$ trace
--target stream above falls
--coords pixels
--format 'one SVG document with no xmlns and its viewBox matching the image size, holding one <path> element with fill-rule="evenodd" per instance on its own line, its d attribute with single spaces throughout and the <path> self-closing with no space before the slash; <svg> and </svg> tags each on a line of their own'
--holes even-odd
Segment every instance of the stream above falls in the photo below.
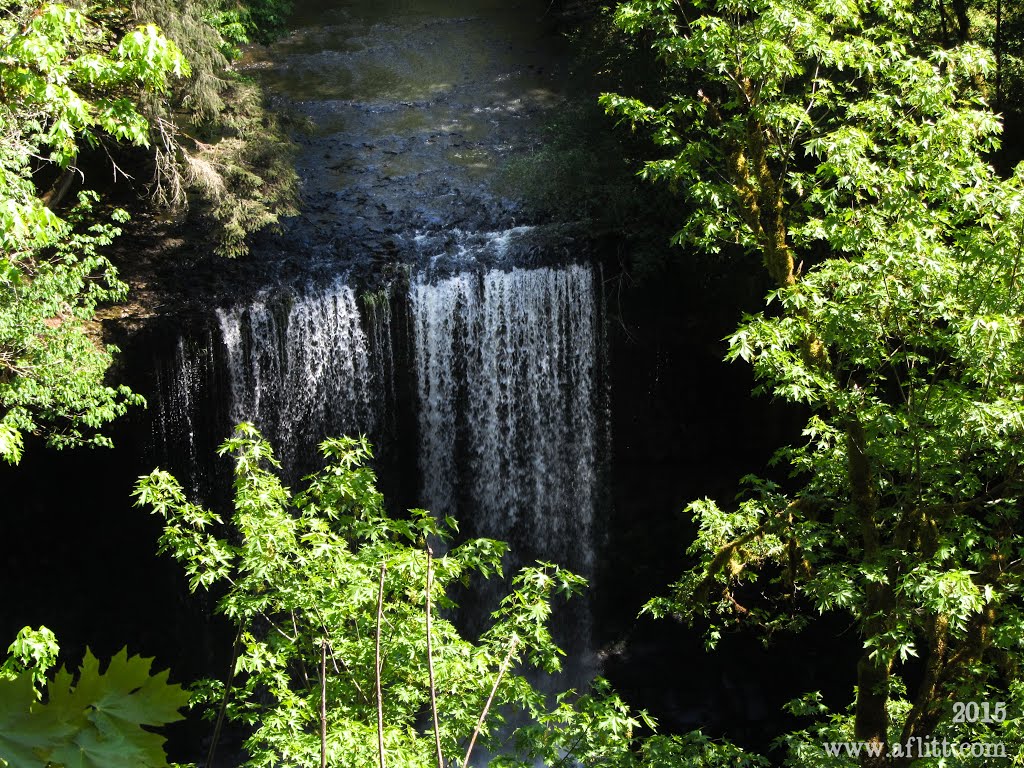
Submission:
<svg viewBox="0 0 1024 768">
<path fill-rule="evenodd" d="M 572 226 L 525 220 L 520 192 L 507 180 L 508 165 L 542 147 L 546 121 L 566 101 L 563 41 L 552 33 L 543 2 L 358 2 L 305 4 L 296 17 L 296 30 L 275 45 L 250 51 L 239 66 L 264 84 L 276 107 L 299 118 L 307 129 L 298 133 L 302 212 L 278 244 L 284 255 L 306 264 L 340 261 L 343 269 L 379 273 L 398 263 L 412 263 L 432 271 L 523 264 L 532 257 L 543 259 L 572 248 Z"/>
</svg>

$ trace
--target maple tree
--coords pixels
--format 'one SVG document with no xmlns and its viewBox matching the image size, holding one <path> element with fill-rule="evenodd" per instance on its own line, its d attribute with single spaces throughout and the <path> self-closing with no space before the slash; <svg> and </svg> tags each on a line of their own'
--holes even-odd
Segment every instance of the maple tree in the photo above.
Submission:
<svg viewBox="0 0 1024 768">
<path fill-rule="evenodd" d="M 98 344 L 90 327 L 98 303 L 123 297 L 126 288 L 101 250 L 116 236 L 127 215 L 121 210 L 98 215 L 96 194 L 81 194 L 76 205 L 61 218 L 54 210 L 76 174 L 74 165 L 82 146 L 97 147 L 119 142 L 143 146 L 149 143 L 149 125 L 142 113 L 139 95 L 164 93 L 172 79 L 189 72 L 181 51 L 152 25 L 141 25 L 119 34 L 81 9 L 54 2 L 11 9 L 0 21 L 0 459 L 15 463 L 21 458 L 25 434 L 44 434 L 52 445 L 107 444 L 108 440 L 94 431 L 140 400 L 123 388 L 107 386 L 103 380 L 115 349 Z M 53 188 L 41 194 L 35 180 L 49 172 L 60 178 Z"/>
<path fill-rule="evenodd" d="M 1000 142 L 1001 124 L 978 90 L 993 63 L 987 51 L 969 42 L 947 50 L 920 39 L 911 5 L 903 0 L 636 0 L 619 4 L 615 20 L 627 32 L 649 36 L 663 68 L 668 96 L 661 104 L 610 93 L 602 98 L 609 111 L 648 131 L 662 151 L 641 172 L 683 190 L 688 206 L 677 241 L 710 252 L 757 258 L 774 285 L 762 313 L 746 317 L 728 341 L 727 359 L 751 363 L 761 392 L 805 409 L 803 441 L 777 451 L 772 481 L 751 476 L 737 505 L 700 499 L 689 506 L 698 530 L 689 567 L 667 595 L 647 605 L 652 613 L 708 621 L 712 645 L 728 627 L 746 626 L 770 639 L 802 630 L 823 613 L 847 617 L 864 644 L 849 668 L 856 685 L 850 716 L 829 716 L 814 698 L 793 704 L 793 711 L 818 718 L 820 728 L 788 741 L 792 765 L 816 764 L 822 733 L 872 746 L 857 758 L 865 767 L 904 766 L 914 759 L 900 746 L 939 734 L 961 736 L 952 720 L 952 701 L 1012 701 L 1022 659 L 1021 497 L 1024 424 L 1024 292 L 1020 288 L 1024 165 L 1005 179 L 987 161 Z M 971 739 L 1010 744 L 1003 726 L 989 723 L 971 733 Z"/>
<path fill-rule="evenodd" d="M 562 654 L 549 632 L 552 600 L 579 592 L 584 580 L 546 562 L 523 568 L 510 580 L 510 589 L 492 613 L 490 625 L 476 638 L 466 637 L 451 619 L 456 607 L 448 594 L 453 585 L 500 575 L 506 543 L 476 538 L 452 546 L 456 523 L 416 509 L 399 518 L 388 514 L 368 461 L 373 457 L 365 437 L 326 440 L 320 447 L 327 464 L 293 494 L 274 472 L 280 468 L 271 447 L 250 424 L 241 424 L 220 451 L 235 458 L 235 503 L 226 518 L 188 501 L 179 482 L 160 469 L 138 480 L 135 498 L 165 521 L 159 547 L 183 564 L 192 589 L 221 589 L 218 610 L 237 626 L 236 659 L 228 679 L 198 683 L 195 696 L 209 705 L 207 714 L 218 723 L 228 718 L 250 727 L 248 768 L 271 768 L 279 765 L 426 768 L 466 765 L 484 749 L 493 768 L 579 765 L 609 768 L 703 768 L 716 760 L 733 768 L 763 767 L 765 761 L 699 735 L 642 737 L 643 728 L 657 725 L 644 712 L 632 712 L 603 679 L 592 681 L 589 692 L 569 690 L 552 697 L 537 687 L 528 670 L 557 671 Z M 211 765 L 218 727 L 206 762 Z"/>
</svg>

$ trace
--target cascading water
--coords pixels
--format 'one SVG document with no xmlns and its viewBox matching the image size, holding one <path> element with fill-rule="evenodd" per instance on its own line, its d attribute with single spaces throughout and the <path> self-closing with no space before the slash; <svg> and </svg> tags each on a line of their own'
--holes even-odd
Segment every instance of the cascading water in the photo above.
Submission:
<svg viewBox="0 0 1024 768">
<path fill-rule="evenodd" d="M 423 279 L 412 286 L 410 300 L 414 356 L 419 399 L 420 467 L 423 480 L 423 506 L 438 514 L 455 516 L 471 534 L 509 541 L 511 569 L 535 560 L 551 561 L 591 578 L 595 556 L 594 527 L 602 452 L 603 337 L 593 271 L 580 265 L 559 268 L 495 270 L 480 276 L 468 272 L 432 283 Z M 570 652 L 569 680 L 576 685 L 592 675 L 590 605 L 585 599 L 556 614 L 557 633 Z M 478 628 L 491 605 L 484 605 L 467 618 Z"/>
<path fill-rule="evenodd" d="M 491 271 L 481 277 L 465 273 L 432 284 L 423 280 L 411 288 L 413 338 L 419 398 L 420 462 L 424 480 L 423 503 L 435 513 L 456 515 L 479 534 L 510 540 L 527 556 L 547 558 L 589 575 L 594 559 L 592 532 L 598 461 L 599 329 L 592 271 L 579 265 L 558 269 Z"/>
<path fill-rule="evenodd" d="M 595 574 L 595 528 L 607 428 L 603 356 L 603 312 L 592 268 L 568 264 L 580 250 L 581 227 L 566 221 L 540 223 L 528 210 L 530 164 L 518 163 L 544 145 L 546 119 L 562 109 L 564 71 L 546 25 L 547 2 L 456 0 L 391 4 L 356 0 L 306 7 L 309 24 L 273 47 L 248 53 L 245 62 L 277 100 L 308 119 L 311 130 L 301 134 L 296 164 L 302 186 L 302 211 L 284 224 L 285 236 L 269 241 L 260 258 L 278 275 L 347 273 L 355 285 L 376 285 L 412 269 L 408 295 L 396 288 L 390 297 L 356 296 L 344 279 L 275 294 L 218 312 L 218 367 L 231 392 L 230 419 L 253 421 L 274 445 L 292 480 L 315 465 L 314 445 L 327 436 L 365 431 L 376 445 L 382 488 L 396 506 L 420 506 L 457 517 L 464 533 L 510 541 L 509 567 L 547 559 L 588 577 Z M 590 619 L 586 606 L 578 605 L 556 618 L 576 653 L 589 647 Z M 471 610 L 485 619 L 487 597 Z"/>
<path fill-rule="evenodd" d="M 309 461 L 320 439 L 341 434 L 375 433 L 381 417 L 382 388 L 386 387 L 390 365 L 390 311 L 382 308 L 374 313 L 369 336 L 363 327 L 355 292 L 340 278 L 327 285 L 217 311 L 222 338 L 226 348 L 231 397 L 230 417 L 233 422 L 252 421 L 273 444 L 287 471 L 292 472 L 303 462 Z"/>
<path fill-rule="evenodd" d="M 212 446 L 224 438 L 231 424 L 250 420 L 269 438 L 291 479 L 314 465 L 317 442 L 332 435 L 367 433 L 376 441 L 386 425 L 399 423 L 403 406 L 407 421 L 391 430 L 402 440 L 418 434 L 418 444 L 404 449 L 416 453 L 420 482 L 415 504 L 458 519 L 466 533 L 510 542 L 509 569 L 537 560 L 551 561 L 589 578 L 594 575 L 595 516 L 599 502 L 605 429 L 602 311 L 594 271 L 589 266 L 570 266 L 463 272 L 439 279 L 414 278 L 405 301 L 395 302 L 407 312 L 408 325 L 392 321 L 392 295 L 385 291 L 359 298 L 343 278 L 221 309 L 202 343 L 178 341 L 173 360 L 178 373 L 164 376 L 175 385 L 164 388 L 158 413 L 164 443 L 188 447 L 190 465 L 204 466 L 198 446 Z M 576 658 L 576 677 L 587 674 L 591 615 L 584 600 L 577 605 L 561 614 L 562 638 Z M 231 402 L 217 409 L 230 420 L 213 426 L 198 408 L 217 388 L 210 383 L 215 373 L 227 379 Z M 465 616 L 472 626 L 484 623 L 493 594 Z M 402 391 L 415 402 L 400 403 L 395 382 L 399 377 L 411 384 Z M 410 370 L 396 371 L 396 361 L 408 359 Z"/>
<path fill-rule="evenodd" d="M 204 499 L 208 497 L 213 481 L 210 458 L 221 436 L 212 435 L 207 425 L 222 408 L 211 402 L 218 368 L 213 333 L 207 328 L 186 336 L 178 336 L 171 355 L 155 360 L 155 378 L 156 406 L 153 421 L 153 438 L 155 442 L 155 458 L 162 466 L 171 470 L 190 492 L 193 498 Z"/>
</svg>

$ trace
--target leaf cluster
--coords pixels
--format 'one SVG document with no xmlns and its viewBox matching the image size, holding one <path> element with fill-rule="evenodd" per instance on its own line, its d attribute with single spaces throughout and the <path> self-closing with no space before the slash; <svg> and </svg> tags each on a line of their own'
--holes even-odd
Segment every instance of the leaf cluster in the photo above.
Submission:
<svg viewBox="0 0 1024 768">
<path fill-rule="evenodd" d="M 664 66 L 691 89 L 656 107 L 618 94 L 603 97 L 608 109 L 653 133 L 668 157 L 647 163 L 643 173 L 678 184 L 695 210 L 676 240 L 712 250 L 731 242 L 760 257 L 776 284 L 761 314 L 746 317 L 728 341 L 727 359 L 751 363 L 761 392 L 808 409 L 804 443 L 779 450 L 774 461 L 790 472 L 785 488 L 755 479 L 733 508 L 706 499 L 690 506 L 700 533 L 690 552 L 698 563 L 674 585 L 672 594 L 647 606 L 654 614 L 710 617 L 712 643 L 724 628 L 721 618 L 765 632 L 800 629 L 817 613 L 848 615 L 863 640 L 855 731 L 860 738 L 904 740 L 949 726 L 949 702 L 966 690 L 1007 689 L 1021 662 L 1021 464 L 1024 306 L 1019 285 L 1024 229 L 1024 168 L 1003 179 L 986 161 L 999 142 L 1001 125 L 977 92 L 978 79 L 990 72 L 991 56 L 972 42 L 946 49 L 915 38 L 909 6 L 898 1 L 855 3 L 811 0 L 750 0 L 682 3 L 641 0 L 619 5 L 617 20 L 626 30 L 653 30 Z M 898 669 L 914 656 L 928 669 L 900 710 Z"/>
<path fill-rule="evenodd" d="M 100 662 L 87 650 L 82 665 L 75 675 L 62 668 L 47 682 L 44 677 L 45 669 L 54 663 L 58 649 L 53 634 L 44 628 L 34 632 L 26 627 L 10 649 L 11 656 L 0 669 L 0 764 L 14 768 L 35 768 L 45 765 L 85 768 L 167 768 L 163 745 L 165 739 L 147 729 L 183 719 L 178 711 L 188 703 L 188 696 L 179 685 L 167 684 L 168 672 L 150 674 L 152 659 L 127 655 L 126 648 L 114 656 L 101 671 Z"/>
<path fill-rule="evenodd" d="M 75 172 L 73 164 L 83 146 L 98 147 L 114 141 L 148 146 L 149 126 L 139 107 L 137 93 L 164 93 L 172 78 L 185 75 L 189 69 L 179 49 L 151 25 L 131 26 L 118 36 L 119 20 L 96 17 L 75 6 L 52 3 L 21 5 L 0 20 L 0 363 L 0 457 L 12 463 L 20 460 L 25 433 L 45 432 L 51 445 L 106 444 L 93 430 L 124 412 L 138 398 L 125 389 L 106 386 L 102 380 L 114 350 L 97 344 L 89 327 L 98 303 L 122 297 L 125 288 L 101 250 L 119 233 L 126 216 L 119 210 L 97 216 L 95 195 L 82 193 L 76 206 L 60 218 L 39 195 L 34 177 L 42 170 L 55 167 L 63 178 Z"/>
<path fill-rule="evenodd" d="M 430 702 L 428 663 L 433 663 L 441 745 L 447 760 L 460 760 L 468 738 L 479 727 L 482 746 L 496 747 L 501 725 L 511 711 L 544 712 L 545 698 L 516 670 L 521 663 L 555 672 L 562 656 L 548 631 L 551 598 L 576 594 L 583 580 L 546 562 L 521 570 L 493 615 L 492 624 L 474 641 L 466 640 L 447 617 L 455 607 L 448 596 L 449 587 L 474 575 L 488 577 L 500 574 L 504 543 L 477 538 L 447 549 L 455 524 L 414 509 L 402 520 L 388 516 L 367 462 L 372 454 L 365 438 L 328 440 L 320 447 L 328 466 L 308 478 L 304 490 L 293 495 L 273 473 L 278 465 L 269 446 L 250 425 L 242 424 L 221 449 L 236 460 L 235 507 L 228 520 L 186 501 L 178 482 L 161 470 L 139 480 L 135 498 L 166 520 L 160 548 L 183 564 L 193 589 L 222 588 L 218 609 L 239 627 L 236 679 L 202 685 L 209 704 L 225 703 L 228 717 L 251 725 L 249 766 L 272 765 L 283 759 L 305 765 L 319 762 L 319 713 L 324 685 L 329 763 L 352 765 L 376 764 L 374 692 L 379 674 L 382 697 L 385 753 L 403 766 L 433 764 L 434 742 L 423 730 L 423 716 Z M 438 611 L 431 628 L 432 658 L 427 659 L 427 592 Z M 379 671 L 374 651 L 379 621 L 383 640 Z M 428 559 L 428 547 L 447 547 L 444 553 Z"/>
</svg>

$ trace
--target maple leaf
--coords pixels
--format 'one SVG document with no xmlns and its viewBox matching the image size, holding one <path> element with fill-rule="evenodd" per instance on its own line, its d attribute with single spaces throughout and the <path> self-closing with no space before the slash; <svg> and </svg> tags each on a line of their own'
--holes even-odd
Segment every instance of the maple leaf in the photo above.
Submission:
<svg viewBox="0 0 1024 768">
<path fill-rule="evenodd" d="M 146 729 L 182 719 L 179 709 L 187 703 L 189 696 L 180 686 L 167 684 L 168 671 L 150 675 L 152 659 L 137 656 L 129 657 L 123 648 L 101 674 L 99 661 L 88 649 L 76 679 L 62 667 L 48 686 L 47 704 L 36 703 L 31 677 L 28 673 L 13 681 L 0 681 L 0 757 L 12 768 L 37 768 L 48 763 L 69 768 L 167 768 L 163 737 Z"/>
<path fill-rule="evenodd" d="M 49 746 L 73 735 L 76 730 L 75 724 L 54 716 L 54 712 L 47 711 L 36 699 L 36 692 L 31 671 L 26 671 L 11 679 L 0 679 L 0 761 L 5 761 L 12 768 L 38 768 L 46 762 L 40 757 Z M 83 725 L 85 721 L 83 712 L 80 719 Z"/>
</svg>

